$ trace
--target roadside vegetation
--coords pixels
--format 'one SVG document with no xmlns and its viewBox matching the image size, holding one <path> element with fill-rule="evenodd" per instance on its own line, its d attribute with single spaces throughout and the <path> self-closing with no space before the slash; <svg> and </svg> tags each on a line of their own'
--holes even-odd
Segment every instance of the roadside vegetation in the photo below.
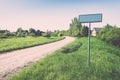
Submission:
<svg viewBox="0 0 120 80">
<path fill-rule="evenodd" d="M 33 28 L 29 28 L 29 30 L 25 30 L 20 27 L 21 28 L 18 28 L 15 32 L 11 32 L 8 30 L 0 30 L 0 38 L 7 38 L 16 37 L 23 38 L 24 36 L 24 38 L 28 36 L 37 37 L 41 36 L 49 38 L 50 37 L 63 36 L 63 32 L 65 31 L 62 31 L 56 30 L 52 32 L 53 31 L 47 31 L 45 32 L 38 29 L 39 30 L 37 30 Z"/>
<path fill-rule="evenodd" d="M 18 28 L 15 32 L 11 32 L 8 30 L 0 30 L 0 53 L 6 52 L 14 50 L 21 49 L 29 47 L 31 47 L 39 45 L 48 43 L 60 40 L 64 38 L 61 32 L 57 30 L 53 31 L 54 32 L 48 31 L 44 32 L 40 30 L 37 30 L 33 28 L 28 29 L 30 30 L 25 30 L 21 28 Z"/>
<path fill-rule="evenodd" d="M 117 26 L 112 26 L 108 24 L 98 33 L 97 38 L 98 38 L 108 43 L 120 48 L 120 28 L 115 27 Z"/>
<path fill-rule="evenodd" d="M 66 47 L 62 48 L 62 49 L 57 51 L 53 54 L 38 62 L 29 67 L 17 74 L 11 78 L 7 79 L 10 80 L 119 80 L 120 78 L 120 50 L 117 48 L 98 39 L 92 37 L 91 40 L 91 63 L 89 67 L 87 64 L 87 38 L 84 37 L 82 38 L 75 39 L 77 40 Z"/>
<path fill-rule="evenodd" d="M 29 67 L 12 77 L 7 80 L 119 80 L 120 78 L 120 29 L 116 26 L 112 26 L 108 24 L 98 33 L 96 39 L 95 37 L 91 37 L 91 63 L 89 67 L 87 64 L 87 48 L 88 42 L 86 37 L 88 36 L 88 27 L 84 25 L 83 27 L 80 23 L 79 24 L 78 18 L 74 18 L 70 24 L 70 28 L 67 30 L 61 30 L 63 31 L 56 30 L 52 32 L 50 31 L 45 32 L 31 28 L 28 30 L 23 30 L 22 28 L 18 28 L 16 32 L 11 32 L 7 30 L 0 30 L 0 52 L 4 52 L 19 49 L 38 45 L 55 41 L 65 38 L 61 36 L 69 36 L 76 37 L 76 41 L 67 46 L 57 51 L 53 54 L 38 62 Z"/>
<path fill-rule="evenodd" d="M 57 41 L 62 39 L 65 37 L 49 37 L 51 38 L 43 37 L 29 37 L 31 36 L 24 38 L 25 37 L 21 38 L 16 37 L 10 38 L 4 38 L 0 39 L 0 53 L 6 52 L 18 49 L 22 49 L 25 48 L 39 45 L 48 43 Z"/>
</svg>

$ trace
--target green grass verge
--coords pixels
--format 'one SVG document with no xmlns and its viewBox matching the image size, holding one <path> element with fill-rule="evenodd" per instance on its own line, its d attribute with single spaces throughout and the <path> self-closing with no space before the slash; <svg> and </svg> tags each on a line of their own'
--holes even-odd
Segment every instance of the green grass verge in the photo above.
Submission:
<svg viewBox="0 0 120 80">
<path fill-rule="evenodd" d="M 31 47 L 39 45 L 48 43 L 57 41 L 62 39 L 65 37 L 53 37 L 49 38 L 43 37 L 29 37 L 25 38 L 14 38 L 0 39 L 0 53 L 11 51 L 15 50 L 20 49 Z"/>
<path fill-rule="evenodd" d="M 79 39 L 76 39 L 76 41 L 66 47 L 62 49 L 57 51 L 53 54 L 38 62 L 27 68 L 21 72 L 17 74 L 11 78 L 7 79 L 10 80 L 120 80 L 120 51 L 119 49 L 112 46 L 95 38 L 91 38 L 91 63 L 89 67 L 87 65 L 87 38 L 83 38 Z M 78 48 L 74 50 L 74 47 Z M 65 50 L 66 48 L 66 52 Z M 66 53 L 67 51 L 67 55 Z"/>
</svg>

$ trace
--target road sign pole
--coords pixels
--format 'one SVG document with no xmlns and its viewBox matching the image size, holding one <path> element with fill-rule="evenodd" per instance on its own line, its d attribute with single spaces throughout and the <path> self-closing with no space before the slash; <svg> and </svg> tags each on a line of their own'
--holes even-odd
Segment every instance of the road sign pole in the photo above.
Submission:
<svg viewBox="0 0 120 80">
<path fill-rule="evenodd" d="M 91 23 L 89 23 L 88 32 L 88 66 L 90 66 L 90 33 L 91 27 Z"/>
<path fill-rule="evenodd" d="M 91 31 L 91 23 L 100 22 L 102 22 L 102 14 L 101 13 L 99 14 L 91 14 L 79 15 L 79 22 L 82 23 L 89 23 L 88 30 L 88 54 L 87 59 L 88 57 L 87 64 L 89 67 L 90 65 L 90 37 L 91 33 L 90 35 Z"/>
</svg>

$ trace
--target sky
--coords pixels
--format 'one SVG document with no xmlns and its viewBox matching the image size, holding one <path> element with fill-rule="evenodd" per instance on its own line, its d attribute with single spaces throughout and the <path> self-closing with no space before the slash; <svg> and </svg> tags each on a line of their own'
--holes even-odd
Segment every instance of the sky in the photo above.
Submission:
<svg viewBox="0 0 120 80">
<path fill-rule="evenodd" d="M 101 23 L 92 23 L 92 28 L 97 27 L 102 27 L 107 24 L 116 25 L 116 26 L 120 26 L 120 15 L 119 17 L 120 11 L 120 0 L 0 0 L 0 29 L 6 29 L 11 31 L 15 31 L 20 27 L 24 29 L 34 28 L 37 29 L 44 31 L 51 30 L 51 31 L 58 30 L 65 30 L 69 29 L 69 25 L 74 17 L 77 17 L 77 19 L 79 15 L 87 14 L 91 14 L 102 13 L 103 15 L 103 19 Z M 82 24 L 85 25 L 89 25 L 87 24 Z"/>
</svg>

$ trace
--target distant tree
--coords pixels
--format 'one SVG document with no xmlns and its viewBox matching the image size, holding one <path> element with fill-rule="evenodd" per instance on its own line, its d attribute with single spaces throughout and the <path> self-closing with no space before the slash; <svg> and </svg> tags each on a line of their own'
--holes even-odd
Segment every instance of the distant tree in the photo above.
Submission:
<svg viewBox="0 0 120 80">
<path fill-rule="evenodd" d="M 109 24 L 108 24 L 104 26 L 105 29 L 110 30 L 112 28 L 113 28 L 115 27 Z"/>
<path fill-rule="evenodd" d="M 10 32 L 11 31 L 5 30 L 0 30 L 0 33 Z"/>
<path fill-rule="evenodd" d="M 26 37 L 28 35 L 28 31 L 26 30 L 21 29 L 23 28 L 18 28 L 16 32 L 16 37 Z"/>
<path fill-rule="evenodd" d="M 59 35 L 60 31 L 58 30 L 53 31 L 55 32 L 51 32 L 51 36 L 55 36 L 54 37 Z"/>
<path fill-rule="evenodd" d="M 29 33 L 35 33 L 37 31 L 35 29 L 31 28 L 29 29 Z"/>
<path fill-rule="evenodd" d="M 21 28 L 18 28 L 16 32 L 18 32 L 22 33 L 23 31 L 24 30 L 20 27 Z"/>
<path fill-rule="evenodd" d="M 64 35 L 61 33 L 59 33 L 58 36 L 60 36 L 60 37 Z"/>
<path fill-rule="evenodd" d="M 0 38 L 7 38 L 11 36 L 11 35 L 10 31 L 6 30 L 0 30 Z"/>
<path fill-rule="evenodd" d="M 4 35 L 7 37 L 11 36 L 11 35 L 10 31 L 5 31 Z"/>
<path fill-rule="evenodd" d="M 49 38 L 51 37 L 51 31 L 48 31 L 44 33 L 43 36 Z"/>
<path fill-rule="evenodd" d="M 36 37 L 37 36 L 42 36 L 42 31 L 38 30 L 35 32 Z"/>
<path fill-rule="evenodd" d="M 32 28 L 29 28 L 29 36 L 36 36 L 36 30 Z"/>
</svg>

